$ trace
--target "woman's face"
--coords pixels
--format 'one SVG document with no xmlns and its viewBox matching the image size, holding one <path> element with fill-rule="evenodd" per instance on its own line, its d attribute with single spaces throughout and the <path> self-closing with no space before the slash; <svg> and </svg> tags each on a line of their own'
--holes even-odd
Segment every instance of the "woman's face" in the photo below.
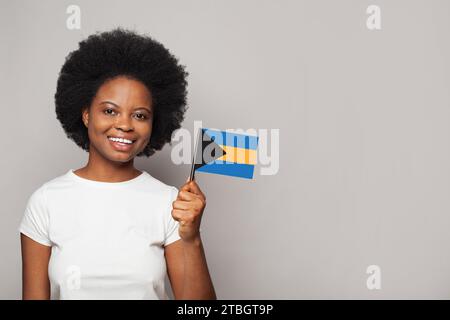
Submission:
<svg viewBox="0 0 450 320">
<path fill-rule="evenodd" d="M 90 153 L 97 152 L 107 159 L 118 162 L 128 162 L 144 149 L 149 142 L 152 130 L 153 116 L 153 108 L 151 94 L 144 84 L 138 81 L 121 76 L 108 81 L 101 86 L 92 102 L 89 110 L 83 110 L 83 121 L 88 128 L 88 134 L 90 141 Z M 123 138 L 134 141 L 132 144 L 121 145 L 110 140 L 110 137 Z"/>
</svg>

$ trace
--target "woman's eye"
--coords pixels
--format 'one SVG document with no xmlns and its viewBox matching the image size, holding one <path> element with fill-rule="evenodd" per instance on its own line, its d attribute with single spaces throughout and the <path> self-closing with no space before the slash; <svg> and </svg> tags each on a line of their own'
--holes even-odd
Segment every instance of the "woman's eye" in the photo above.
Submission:
<svg viewBox="0 0 450 320">
<path fill-rule="evenodd" d="M 114 110 L 110 109 L 106 109 L 105 111 L 104 109 L 104 113 L 108 115 L 113 115 L 115 113 Z M 136 114 L 138 119 L 140 120 L 144 120 L 147 119 L 147 116 L 143 114 L 139 114 L 141 113 L 137 114 Z"/>
<path fill-rule="evenodd" d="M 137 116 L 142 116 L 137 118 L 139 119 L 142 120 L 145 120 L 147 117 L 143 114 L 137 114 Z"/>
</svg>

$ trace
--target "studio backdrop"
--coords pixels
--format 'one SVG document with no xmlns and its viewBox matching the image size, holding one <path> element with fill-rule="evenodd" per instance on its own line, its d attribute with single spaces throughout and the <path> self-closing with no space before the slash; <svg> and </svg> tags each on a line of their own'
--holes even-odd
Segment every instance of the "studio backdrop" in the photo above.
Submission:
<svg viewBox="0 0 450 320">
<path fill-rule="evenodd" d="M 0 299 L 21 299 L 21 263 L 18 227 L 30 194 L 47 181 L 86 164 L 88 154 L 67 138 L 56 117 L 54 99 L 58 74 L 67 54 L 78 48 L 78 43 L 91 34 L 121 27 L 149 35 L 164 44 L 188 71 L 188 109 L 181 129 L 161 151 L 148 158 L 136 158 L 135 165 L 169 185 L 180 187 L 189 175 L 190 166 L 179 153 L 182 142 L 188 157 L 194 147 L 194 131 L 201 127 L 255 133 L 259 139 L 253 178 L 247 179 L 197 172 L 196 179 L 208 199 L 201 228 L 209 269 L 219 299 L 335 299 L 450 298 L 450 93 L 450 2 L 445 0 L 309 0 L 273 0 L 85 1 L 1 1 L 0 6 L 1 173 L 0 186 Z"/>
</svg>

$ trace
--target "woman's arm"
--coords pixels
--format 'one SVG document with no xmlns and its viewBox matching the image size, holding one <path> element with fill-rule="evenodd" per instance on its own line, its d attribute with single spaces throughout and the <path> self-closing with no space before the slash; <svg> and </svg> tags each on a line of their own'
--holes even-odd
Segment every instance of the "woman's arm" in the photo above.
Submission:
<svg viewBox="0 0 450 320">
<path fill-rule="evenodd" d="M 48 266 L 51 253 L 51 247 L 43 245 L 35 241 L 21 233 L 22 266 L 22 300 L 38 299 L 41 300 L 50 299 L 50 284 L 48 276 Z"/>
<path fill-rule="evenodd" d="M 206 205 L 206 198 L 195 181 L 188 179 L 185 184 L 181 187 L 177 198 L 172 204 L 172 217 L 179 222 L 178 232 L 181 238 L 165 247 L 165 253 L 169 279 L 170 279 L 175 298 L 184 300 L 191 299 L 217 299 L 215 292 L 209 273 L 200 234 L 200 227 L 202 215 Z"/>
<path fill-rule="evenodd" d="M 187 242 L 181 239 L 172 243 L 165 247 L 165 254 L 169 280 L 170 280 L 175 299 L 181 299 L 185 300 L 192 299 L 206 299 L 213 300 L 217 299 L 208 269 L 205 255 L 201 239 L 198 237 L 191 242 Z"/>
</svg>

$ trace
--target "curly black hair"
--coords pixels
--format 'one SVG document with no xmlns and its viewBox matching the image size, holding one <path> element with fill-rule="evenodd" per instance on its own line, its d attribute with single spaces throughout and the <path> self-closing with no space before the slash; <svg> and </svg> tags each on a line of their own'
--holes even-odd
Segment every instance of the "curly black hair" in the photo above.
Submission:
<svg viewBox="0 0 450 320">
<path fill-rule="evenodd" d="M 110 31 L 100 33 L 98 31 L 79 43 L 79 48 L 71 52 L 67 56 L 59 74 L 55 96 L 56 117 L 61 123 L 66 135 L 85 151 L 89 151 L 89 141 L 87 129 L 82 120 L 82 109 L 90 106 L 100 86 L 109 80 L 119 76 L 124 76 L 142 82 L 151 93 L 154 113 L 152 132 L 149 143 L 137 156 L 151 156 L 157 150 L 161 150 L 166 143 L 170 142 L 173 131 L 181 127 L 181 123 L 184 119 L 184 114 L 187 109 L 187 73 L 184 66 L 178 63 L 178 59 L 174 56 L 159 42 L 146 35 L 140 35 L 133 31 L 118 27 Z"/>
</svg>

